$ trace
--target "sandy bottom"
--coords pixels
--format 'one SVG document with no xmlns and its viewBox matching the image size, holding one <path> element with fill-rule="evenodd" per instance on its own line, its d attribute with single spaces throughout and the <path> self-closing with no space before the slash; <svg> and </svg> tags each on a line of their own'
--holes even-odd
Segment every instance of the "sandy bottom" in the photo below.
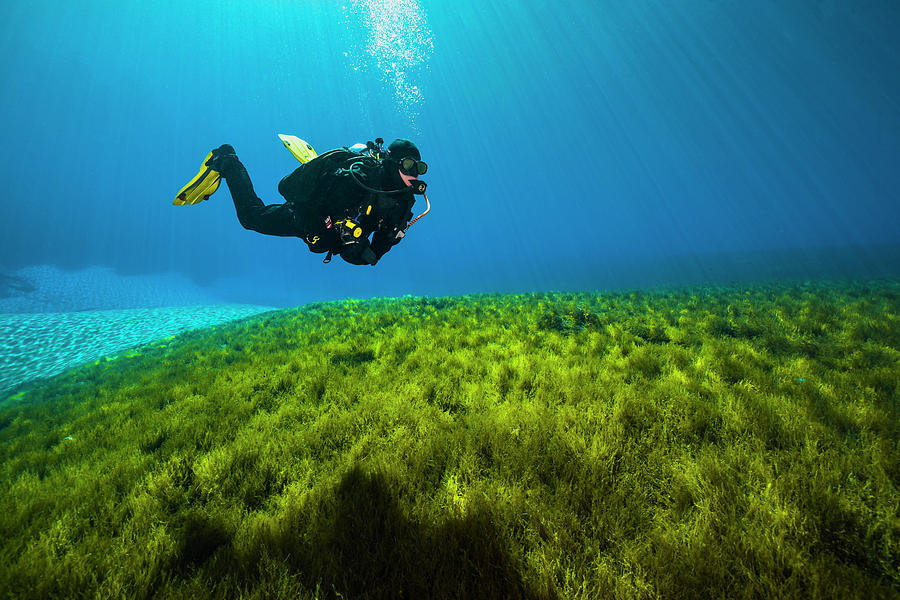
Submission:
<svg viewBox="0 0 900 600">
<path fill-rule="evenodd" d="M 202 305 L 200 306 L 169 307 L 58 313 L 0 314 L 0 393 L 8 390 L 21 383 L 54 375 L 72 367 L 127 349 L 190 330 L 207 327 L 269 311 L 271 307 L 244 305 Z"/>
</svg>

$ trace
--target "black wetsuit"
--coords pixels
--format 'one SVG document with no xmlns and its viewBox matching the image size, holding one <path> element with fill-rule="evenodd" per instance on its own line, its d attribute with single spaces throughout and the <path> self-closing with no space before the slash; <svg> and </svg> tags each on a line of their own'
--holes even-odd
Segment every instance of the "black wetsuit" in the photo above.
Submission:
<svg viewBox="0 0 900 600">
<path fill-rule="evenodd" d="M 360 183 L 376 190 L 397 190 L 403 188 L 402 180 L 385 164 L 343 148 L 326 153 L 302 165 L 279 182 L 278 191 L 287 201 L 283 204 L 265 205 L 255 194 L 249 175 L 236 157 L 222 173 L 231 193 L 239 221 L 244 228 L 268 235 L 301 237 L 312 252 L 338 254 L 346 261 L 355 265 L 374 264 L 402 239 L 412 215 L 411 209 L 415 201 L 412 191 L 391 194 L 368 191 Z M 362 233 L 356 237 L 344 225 L 348 221 L 362 228 Z M 349 168 L 352 163 L 358 163 L 351 174 Z"/>
</svg>

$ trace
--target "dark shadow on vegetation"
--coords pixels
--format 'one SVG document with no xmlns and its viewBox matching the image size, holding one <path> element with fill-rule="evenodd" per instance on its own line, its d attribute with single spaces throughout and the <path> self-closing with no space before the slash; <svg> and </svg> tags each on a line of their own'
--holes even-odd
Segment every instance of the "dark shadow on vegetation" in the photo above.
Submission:
<svg viewBox="0 0 900 600">
<path fill-rule="evenodd" d="M 502 534 L 496 525 L 487 506 L 471 510 L 464 518 L 451 517 L 437 524 L 424 524 L 410 518 L 404 510 L 398 491 L 402 486 L 390 477 L 378 472 L 368 474 L 357 466 L 346 474 L 330 495 L 312 503 L 300 514 L 287 514 L 280 529 L 272 532 L 269 539 L 261 539 L 253 551 L 259 555 L 239 561 L 245 567 L 263 568 L 259 557 L 266 556 L 289 568 L 303 582 L 305 589 L 317 589 L 328 598 L 376 599 L 380 598 L 480 598 L 528 599 L 541 597 L 526 588 L 519 569 L 505 547 Z M 250 580 L 266 577 L 262 572 L 248 572 Z"/>
<path fill-rule="evenodd" d="M 356 351 L 344 353 L 337 353 L 331 356 L 331 360 L 332 364 L 358 365 L 366 363 L 374 360 L 375 356 L 374 352 L 368 350 L 364 351 Z"/>
<path fill-rule="evenodd" d="M 211 558 L 218 549 L 231 542 L 233 534 L 229 532 L 222 519 L 207 516 L 197 512 L 191 512 L 186 515 L 178 528 L 178 555 L 180 561 L 177 567 L 183 574 L 203 564 Z"/>
<path fill-rule="evenodd" d="M 138 444 L 142 453 L 147 454 L 152 454 L 158 450 L 168 438 L 168 435 L 164 432 L 160 431 L 150 435 Z"/>
</svg>

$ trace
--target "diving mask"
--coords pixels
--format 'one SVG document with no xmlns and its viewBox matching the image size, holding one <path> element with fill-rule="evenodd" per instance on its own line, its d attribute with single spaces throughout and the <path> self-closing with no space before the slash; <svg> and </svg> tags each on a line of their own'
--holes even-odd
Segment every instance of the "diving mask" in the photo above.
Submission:
<svg viewBox="0 0 900 600">
<path fill-rule="evenodd" d="M 410 157 L 401 159 L 400 164 L 400 168 L 405 174 L 415 176 L 424 175 L 427 171 L 428 166 L 425 162 L 416 160 Z"/>
</svg>

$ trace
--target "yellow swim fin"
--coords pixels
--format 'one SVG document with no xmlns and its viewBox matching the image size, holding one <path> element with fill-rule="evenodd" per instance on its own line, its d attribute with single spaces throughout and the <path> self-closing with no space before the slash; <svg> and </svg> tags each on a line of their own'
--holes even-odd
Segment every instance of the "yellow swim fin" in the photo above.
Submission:
<svg viewBox="0 0 900 600">
<path fill-rule="evenodd" d="M 179 191 L 172 205 L 192 205 L 208 199 L 219 187 L 221 180 L 220 173 L 207 166 L 207 162 L 212 158 L 212 151 L 206 157 L 199 173 L 184 187 Z"/>
<path fill-rule="evenodd" d="M 298 161 L 305 163 L 317 157 L 317 154 L 310 144 L 295 136 L 283 134 L 278 134 L 278 136 L 284 144 L 287 149 L 291 152 Z"/>
</svg>

